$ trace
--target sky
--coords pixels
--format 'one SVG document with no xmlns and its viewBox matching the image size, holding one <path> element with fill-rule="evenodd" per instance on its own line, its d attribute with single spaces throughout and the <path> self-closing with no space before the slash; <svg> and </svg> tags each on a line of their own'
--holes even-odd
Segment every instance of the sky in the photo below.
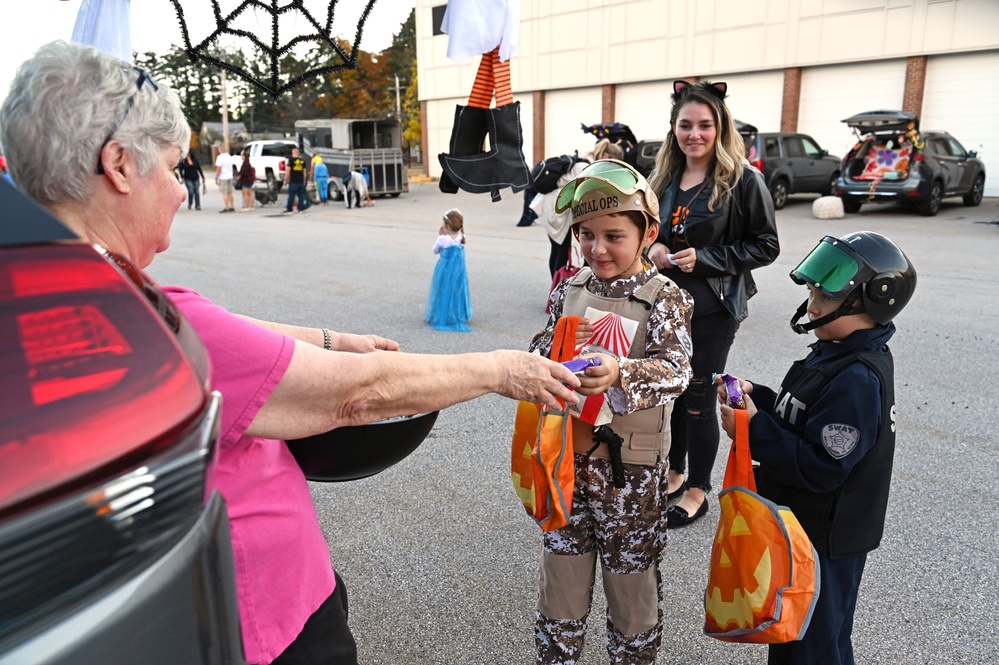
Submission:
<svg viewBox="0 0 999 665">
<path fill-rule="evenodd" d="M 0 0 L 0 98 L 5 96 L 19 64 L 30 57 L 40 45 L 59 39 L 70 40 L 82 0 Z M 182 45 L 183 40 L 173 3 L 169 0 L 131 0 L 131 47 L 133 51 L 164 53 L 174 44 Z M 366 22 L 360 45 L 364 51 L 379 52 L 391 45 L 392 38 L 415 6 L 415 0 L 376 0 Z M 336 0 L 332 33 L 353 42 L 356 32 L 356 22 L 368 0 Z M 197 42 L 199 34 L 206 36 L 214 28 L 210 0 L 181 0 L 192 41 Z M 249 10 L 240 17 L 244 22 L 239 26 L 249 30 L 259 25 L 269 38 L 271 24 L 269 15 L 262 17 L 259 23 Z M 305 5 L 321 23 L 325 22 L 327 0 L 305 0 Z M 234 8 L 240 4 L 239 0 L 219 0 L 222 11 Z"/>
</svg>

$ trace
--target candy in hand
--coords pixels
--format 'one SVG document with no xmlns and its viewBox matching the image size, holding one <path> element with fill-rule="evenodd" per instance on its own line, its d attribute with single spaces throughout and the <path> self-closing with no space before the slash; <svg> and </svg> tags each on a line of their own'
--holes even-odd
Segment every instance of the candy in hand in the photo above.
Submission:
<svg viewBox="0 0 999 665">
<path fill-rule="evenodd" d="M 581 376 L 585 375 L 585 369 L 588 367 L 601 365 L 599 357 L 593 356 L 584 358 L 579 358 L 563 362 L 561 363 L 576 375 Z"/>
<path fill-rule="evenodd" d="M 714 374 L 713 379 L 719 376 L 723 379 L 723 383 L 727 393 L 728 401 L 728 405 L 735 409 L 745 409 L 746 405 L 745 400 L 737 379 L 728 374 Z"/>
</svg>

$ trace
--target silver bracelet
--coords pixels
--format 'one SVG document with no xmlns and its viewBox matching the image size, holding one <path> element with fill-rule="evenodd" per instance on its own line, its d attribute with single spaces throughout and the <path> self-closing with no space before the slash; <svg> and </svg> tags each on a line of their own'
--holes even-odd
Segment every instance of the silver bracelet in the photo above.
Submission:
<svg viewBox="0 0 999 665">
<path fill-rule="evenodd" d="M 331 330 L 324 328 L 321 329 L 323 336 L 323 348 L 326 350 L 332 350 L 332 345 Z"/>
</svg>

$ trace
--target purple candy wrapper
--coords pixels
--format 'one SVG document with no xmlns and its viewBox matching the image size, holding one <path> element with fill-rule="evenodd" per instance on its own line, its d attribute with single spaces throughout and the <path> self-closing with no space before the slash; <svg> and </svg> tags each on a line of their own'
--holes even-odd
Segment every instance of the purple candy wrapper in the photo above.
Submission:
<svg viewBox="0 0 999 665">
<path fill-rule="evenodd" d="M 584 358 L 579 358 L 562 362 L 562 364 L 575 374 L 579 375 L 583 375 L 587 367 L 596 366 L 600 365 L 600 359 L 595 356 Z"/>
<path fill-rule="evenodd" d="M 746 409 L 745 400 L 736 378 L 726 374 L 721 375 L 728 397 L 728 405 L 735 409 Z"/>
</svg>

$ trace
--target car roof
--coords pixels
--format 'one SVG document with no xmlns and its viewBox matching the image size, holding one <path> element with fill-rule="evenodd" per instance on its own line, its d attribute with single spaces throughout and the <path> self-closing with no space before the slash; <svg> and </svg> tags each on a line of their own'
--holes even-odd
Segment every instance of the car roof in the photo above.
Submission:
<svg viewBox="0 0 999 665">
<path fill-rule="evenodd" d="M 4 179 L 0 177 L 0 242 L 0 247 L 7 247 L 65 240 L 79 240 L 78 236 L 71 231 L 54 217 L 45 209 Z"/>
<path fill-rule="evenodd" d="M 918 130 L 918 116 L 914 113 L 896 110 L 877 110 L 860 113 L 842 120 L 852 128 L 867 132 L 878 131 L 895 131 L 907 129 L 909 123 L 913 123 Z"/>
</svg>

